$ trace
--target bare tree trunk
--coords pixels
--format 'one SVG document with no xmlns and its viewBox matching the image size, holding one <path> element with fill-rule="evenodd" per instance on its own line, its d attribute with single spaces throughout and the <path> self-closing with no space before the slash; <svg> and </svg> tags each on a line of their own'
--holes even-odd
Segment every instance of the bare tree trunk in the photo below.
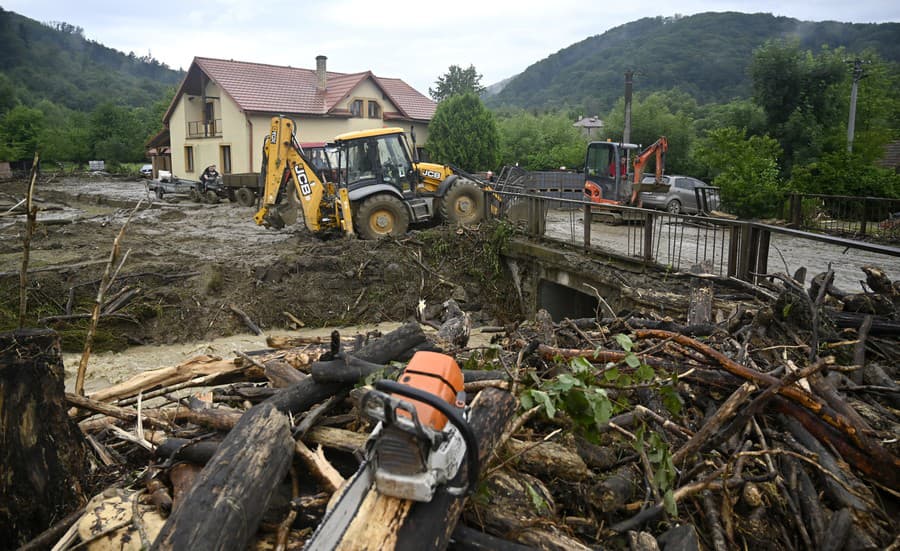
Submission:
<svg viewBox="0 0 900 551">
<path fill-rule="evenodd" d="M 29 329 L 0 334 L 0 465 L 0 542 L 15 546 L 26 542 L 82 504 L 80 475 L 87 471 L 86 450 L 77 427 L 68 417 L 64 388 L 64 373 L 58 337 L 54 331 Z"/>
</svg>

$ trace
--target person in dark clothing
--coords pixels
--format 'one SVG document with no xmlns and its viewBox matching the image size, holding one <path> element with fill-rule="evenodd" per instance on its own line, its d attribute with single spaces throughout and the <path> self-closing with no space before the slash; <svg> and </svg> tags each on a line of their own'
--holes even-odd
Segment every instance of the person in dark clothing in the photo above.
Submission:
<svg viewBox="0 0 900 551">
<path fill-rule="evenodd" d="M 215 165 L 209 165 L 200 176 L 201 188 L 201 192 L 205 192 L 207 188 L 208 183 L 216 181 L 220 176 L 217 170 Z"/>
</svg>

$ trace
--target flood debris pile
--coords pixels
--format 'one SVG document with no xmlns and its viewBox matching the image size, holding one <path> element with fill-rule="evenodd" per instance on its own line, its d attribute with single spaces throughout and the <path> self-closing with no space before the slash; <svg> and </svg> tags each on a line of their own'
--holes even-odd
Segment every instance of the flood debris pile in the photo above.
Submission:
<svg viewBox="0 0 900 551">
<path fill-rule="evenodd" d="M 773 277 L 762 301 L 716 323 L 711 319 L 712 289 L 700 279 L 686 320 L 658 319 L 646 314 L 556 321 L 542 311 L 532 320 L 498 330 L 492 345 L 467 348 L 467 315 L 447 302 L 435 333 L 414 322 L 385 335 L 333 335 L 330 341 L 269 338 L 269 349 L 228 359 L 199 357 L 178 367 L 153 371 L 86 397 L 67 395 L 99 470 L 120 470 L 116 484 L 92 499 L 79 518 L 55 527 L 59 548 L 245 548 L 249 545 L 300 550 L 359 464 L 372 424 L 358 412 L 359 388 L 395 375 L 416 350 L 439 350 L 454 357 L 463 370 L 472 427 L 479 440 L 480 482 L 468 499 L 439 491 L 429 503 L 414 503 L 367 492 L 341 542 L 342 549 L 433 548 L 548 549 L 897 549 L 900 545 L 896 520 L 900 483 L 900 393 L 895 383 L 900 356 L 893 324 L 898 318 L 898 289 L 880 269 L 865 268 L 870 281 L 864 300 L 838 296 L 825 273 L 806 286 L 798 275 Z M 879 311 L 845 322 L 852 300 L 884 305 Z"/>
</svg>

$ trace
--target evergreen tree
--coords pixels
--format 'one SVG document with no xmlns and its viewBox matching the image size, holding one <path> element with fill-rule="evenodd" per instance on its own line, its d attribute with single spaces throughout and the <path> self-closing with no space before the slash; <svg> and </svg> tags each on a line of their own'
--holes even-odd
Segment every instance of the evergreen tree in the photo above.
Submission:
<svg viewBox="0 0 900 551">
<path fill-rule="evenodd" d="M 451 97 L 439 104 L 435 114 L 429 125 L 429 138 L 426 148 L 431 158 L 438 162 L 455 164 L 468 171 L 488 170 L 496 168 L 499 149 L 499 133 L 493 114 L 487 110 L 475 93 L 470 92 Z"/>
<path fill-rule="evenodd" d="M 470 65 L 466 70 L 456 65 L 451 65 L 447 73 L 435 80 L 436 88 L 429 88 L 429 95 L 436 101 L 440 102 L 453 96 L 463 94 L 470 92 L 480 96 L 484 91 L 484 87 L 480 85 L 482 75 L 477 72 L 474 65 Z"/>
</svg>

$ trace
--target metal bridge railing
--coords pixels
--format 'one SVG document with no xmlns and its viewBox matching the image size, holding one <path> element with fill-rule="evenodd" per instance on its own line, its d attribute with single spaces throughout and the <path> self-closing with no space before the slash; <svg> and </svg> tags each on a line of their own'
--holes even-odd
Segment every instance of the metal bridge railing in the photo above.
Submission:
<svg viewBox="0 0 900 551">
<path fill-rule="evenodd" d="M 786 218 L 792 228 L 820 232 L 832 235 L 863 238 L 893 244 L 900 244 L 900 199 L 835 195 L 792 193 L 789 198 L 789 211 Z"/>
<path fill-rule="evenodd" d="M 613 205 L 599 205 L 589 202 L 506 191 L 494 191 L 494 215 L 517 225 L 530 237 L 552 240 L 648 263 L 673 271 L 689 271 L 699 265 L 704 272 L 724 277 L 732 277 L 753 283 L 773 270 L 787 272 L 802 265 L 812 271 L 825 271 L 830 260 L 848 264 L 839 268 L 844 271 L 839 279 L 847 286 L 859 279 L 858 263 L 880 265 L 889 270 L 900 271 L 900 248 L 807 232 L 752 222 L 700 216 L 676 215 L 661 211 Z M 496 208 L 496 197 L 500 198 L 500 208 Z"/>
</svg>

